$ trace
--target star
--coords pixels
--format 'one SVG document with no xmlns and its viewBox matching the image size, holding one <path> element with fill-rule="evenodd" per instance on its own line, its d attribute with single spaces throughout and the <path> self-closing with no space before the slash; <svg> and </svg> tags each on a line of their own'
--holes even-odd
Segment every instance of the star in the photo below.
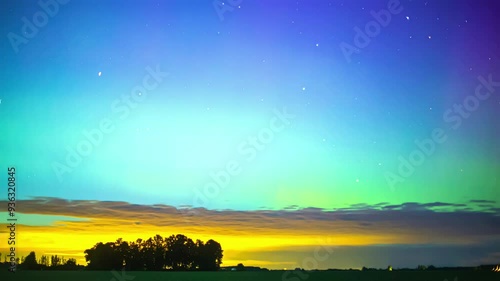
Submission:
<svg viewBox="0 0 500 281">
<path fill-rule="evenodd" d="M 319 44 L 317 42 L 316 47 L 319 47 Z"/>
<path fill-rule="evenodd" d="M 410 17 L 408 16 L 405 17 L 407 18 L 405 19 L 410 20 Z"/>
<path fill-rule="evenodd" d="M 102 72 L 99 71 L 98 74 L 99 78 L 101 76 Z"/>
<path fill-rule="evenodd" d="M 431 39 L 431 36 L 429 34 L 428 39 Z"/>
<path fill-rule="evenodd" d="M 304 91 L 307 89 L 304 87 L 301 89 Z"/>
<path fill-rule="evenodd" d="M 359 183 L 359 179 L 356 179 L 356 182 Z"/>
</svg>

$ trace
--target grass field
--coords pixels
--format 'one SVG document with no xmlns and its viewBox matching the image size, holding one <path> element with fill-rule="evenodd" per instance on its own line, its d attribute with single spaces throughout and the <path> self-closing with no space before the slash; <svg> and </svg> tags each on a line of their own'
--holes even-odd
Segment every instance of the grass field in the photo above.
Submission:
<svg viewBox="0 0 500 281">
<path fill-rule="evenodd" d="M 442 271 L 399 271 L 389 272 L 385 271 L 363 272 L 358 271 L 328 272 L 305 272 L 306 276 L 301 276 L 294 274 L 290 274 L 284 277 L 284 271 L 256 272 L 128 272 L 122 276 L 120 271 L 114 273 L 107 271 L 26 271 L 11 273 L 3 270 L 0 274 L 0 280 L 5 281 L 119 281 L 300 281 L 304 280 L 311 281 L 415 281 L 442 281 L 446 280 L 451 281 L 496 281 L 500 279 L 500 274 L 492 272 Z"/>
</svg>

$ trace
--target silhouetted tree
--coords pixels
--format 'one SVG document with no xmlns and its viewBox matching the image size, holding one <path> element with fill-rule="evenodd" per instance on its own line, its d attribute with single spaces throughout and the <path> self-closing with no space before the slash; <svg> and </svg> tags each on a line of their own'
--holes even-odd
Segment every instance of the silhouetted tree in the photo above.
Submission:
<svg viewBox="0 0 500 281">
<path fill-rule="evenodd" d="M 38 269 L 38 265 L 36 259 L 36 255 L 34 251 L 33 251 L 29 253 L 24 260 L 24 262 L 21 266 L 25 269 L 32 270 Z"/>
<path fill-rule="evenodd" d="M 156 235 L 155 237 L 147 239 L 148 240 L 143 241 L 141 251 L 143 258 L 145 262 L 145 267 L 149 270 L 161 270 L 165 268 L 166 260 L 166 253 L 165 242 L 162 236 Z"/>
<path fill-rule="evenodd" d="M 164 239 L 161 235 L 157 235 L 146 240 L 138 239 L 134 242 L 125 242 L 121 238 L 114 242 L 109 242 L 105 244 L 100 242 L 90 249 L 84 251 L 89 270 L 118 270 L 122 269 L 129 270 L 163 270 L 167 269 L 178 270 L 218 270 L 222 261 L 222 249 L 220 244 L 213 240 L 209 240 L 206 244 L 199 240 L 195 242 L 191 239 L 181 234 L 176 234 Z"/>
<path fill-rule="evenodd" d="M 136 242 L 131 242 L 128 244 L 128 248 L 126 253 L 125 256 L 125 269 L 128 270 L 144 270 L 145 266 L 145 262 L 143 256 L 143 252 L 141 252 L 142 243 L 142 239 L 137 239 Z"/>
<path fill-rule="evenodd" d="M 52 255 L 51 258 L 51 267 L 55 268 L 62 264 L 61 262 L 61 258 L 60 258 L 56 255 Z"/>
<path fill-rule="evenodd" d="M 203 263 L 203 259 L 202 254 L 203 256 L 203 250 L 205 245 L 204 242 L 198 239 L 197 239 L 194 246 L 193 253 L 193 269 L 201 269 Z"/>
<path fill-rule="evenodd" d="M 210 271 L 219 269 L 222 262 L 223 255 L 223 251 L 221 245 L 217 242 L 213 240 L 209 239 L 202 249 L 201 254 L 202 252 L 202 254 L 201 258 L 202 262 L 200 265 L 200 270 L 210 270 Z"/>
<path fill-rule="evenodd" d="M 115 243 L 111 242 L 104 244 L 100 242 L 90 249 L 84 250 L 85 258 L 88 263 L 88 268 L 94 270 L 121 270 L 123 266 L 123 257 L 119 251 L 115 248 Z"/>
<path fill-rule="evenodd" d="M 417 268 L 417 270 L 425 270 L 428 268 L 424 265 L 418 265 Z"/>
<path fill-rule="evenodd" d="M 194 242 L 189 238 L 181 234 L 172 235 L 165 240 L 167 249 L 166 254 L 166 265 L 174 270 L 183 270 L 192 269 L 194 264 L 194 260 L 195 246 Z"/>
<path fill-rule="evenodd" d="M 242 271 L 246 268 L 245 267 L 242 263 L 240 263 L 236 266 L 236 270 L 241 271 Z"/>
<path fill-rule="evenodd" d="M 47 268 L 49 265 L 49 260 L 47 256 L 43 255 L 40 257 L 39 264 L 39 265 L 43 267 L 43 268 Z"/>
<path fill-rule="evenodd" d="M 65 261 L 66 262 L 62 264 L 61 269 L 66 270 L 74 270 L 78 269 L 78 267 L 76 259 L 72 258 L 69 258 L 69 259 Z"/>
</svg>

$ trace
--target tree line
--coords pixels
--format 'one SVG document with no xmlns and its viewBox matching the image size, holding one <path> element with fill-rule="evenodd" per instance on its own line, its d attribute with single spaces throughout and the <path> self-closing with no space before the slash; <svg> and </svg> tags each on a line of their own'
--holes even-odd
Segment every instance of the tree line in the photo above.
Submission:
<svg viewBox="0 0 500 281">
<path fill-rule="evenodd" d="M 28 270 L 76 270 L 81 268 L 84 266 L 77 265 L 77 261 L 73 258 L 67 259 L 63 257 L 56 255 L 49 256 L 43 255 L 37 261 L 36 254 L 33 250 L 26 257 L 18 258 L 17 257 L 16 262 L 20 268 Z M 7 261 L 7 254 L 4 257 L 4 264 L 6 265 L 11 263 Z M 0 252 L 0 259 L 2 255 Z"/>
<path fill-rule="evenodd" d="M 31 252 L 26 258 L 16 259 L 20 269 L 33 270 L 56 269 L 63 270 L 76 270 L 84 268 L 90 270 L 127 270 L 134 271 L 145 270 L 152 271 L 167 270 L 186 271 L 190 270 L 211 271 L 219 270 L 222 262 L 223 251 L 219 243 L 211 239 L 206 242 L 199 240 L 194 241 L 186 236 L 181 234 L 174 235 L 164 238 L 158 234 L 146 240 L 140 238 L 135 241 L 127 242 L 120 238 L 113 242 L 104 243 L 100 242 L 96 244 L 91 248 L 84 251 L 87 267 L 77 265 L 76 259 L 70 259 L 66 260 L 64 257 L 52 256 L 42 256 L 37 260 L 35 252 Z"/>
<path fill-rule="evenodd" d="M 98 243 L 90 249 L 84 251 L 88 269 L 93 270 L 143 270 L 154 271 L 171 269 L 179 271 L 190 270 L 214 271 L 219 269 L 222 262 L 223 251 L 219 243 L 210 239 L 205 243 L 200 240 L 194 241 L 182 234 L 172 235 L 166 238 L 158 234 L 146 240 L 139 239 L 130 242 L 124 241 L 120 238 L 114 242 L 102 243 Z"/>
</svg>

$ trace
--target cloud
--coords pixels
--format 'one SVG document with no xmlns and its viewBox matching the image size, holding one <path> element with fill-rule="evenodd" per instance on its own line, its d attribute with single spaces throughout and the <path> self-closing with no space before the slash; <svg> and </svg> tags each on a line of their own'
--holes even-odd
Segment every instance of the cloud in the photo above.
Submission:
<svg viewBox="0 0 500 281">
<path fill-rule="evenodd" d="M 468 202 L 475 203 L 486 203 L 495 204 L 496 202 L 497 201 L 489 200 L 471 200 Z"/>
<path fill-rule="evenodd" d="M 47 197 L 36 197 L 32 199 L 19 201 L 23 213 L 76 217 L 89 219 L 89 222 L 72 223 L 71 225 L 90 224 L 94 226 L 112 226 L 118 223 L 123 224 L 165 227 L 174 227 L 181 229 L 202 231 L 203 226 L 208 232 L 219 231 L 236 235 L 251 233 L 258 235 L 275 235 L 279 234 L 314 235 L 334 234 L 359 236 L 376 234 L 381 237 L 393 237 L 395 232 L 400 239 L 404 238 L 402 242 L 416 242 L 422 240 L 433 242 L 455 241 L 470 242 L 500 234 L 500 218 L 498 209 L 476 210 L 477 206 L 470 205 L 471 209 L 463 209 L 469 205 L 442 202 L 422 203 L 410 202 L 394 205 L 383 203 L 373 205 L 363 204 L 356 204 L 349 207 L 328 210 L 312 207 L 300 209 L 292 205 L 282 210 L 255 210 L 251 211 L 192 209 L 183 209 L 161 204 L 149 205 L 132 204 L 125 202 L 85 200 L 69 200 Z M 195 210 L 194 214 L 187 219 L 186 210 Z M 487 200 L 470 200 L 480 205 Z M 438 211 L 444 207 L 451 208 L 446 211 Z"/>
<path fill-rule="evenodd" d="M 173 206 L 159 204 L 151 205 L 142 205 L 116 201 L 72 200 L 47 197 L 36 197 L 31 199 L 18 201 L 24 216 L 36 215 L 55 216 L 49 225 L 29 224 L 30 220 L 20 221 L 24 248 L 29 249 L 35 247 L 43 252 L 81 252 L 99 242 L 115 241 L 118 237 L 130 241 L 139 238 L 147 238 L 157 234 L 166 236 L 177 233 L 182 233 L 195 239 L 214 239 L 222 244 L 229 260 L 239 260 L 236 255 L 254 251 L 263 252 L 273 250 L 280 251 L 327 244 L 333 247 L 371 247 L 377 245 L 432 245 L 456 247 L 476 247 L 497 241 L 500 236 L 500 209 L 491 207 L 486 208 L 480 207 L 485 203 L 476 201 L 463 204 L 440 202 L 421 203 L 411 202 L 391 205 L 387 203 L 352 205 L 346 208 L 325 209 L 309 207 L 300 209 L 294 205 L 282 210 L 253 210 L 249 211 L 229 210 L 209 210 L 202 208 L 177 208 Z M 4 227 L 0 224 L 1 232 L 5 232 Z M 275 264 L 280 261 L 267 259 Z M 253 260 L 260 260 L 256 257 L 248 257 Z M 66 237 L 72 237 L 70 242 Z"/>
</svg>

